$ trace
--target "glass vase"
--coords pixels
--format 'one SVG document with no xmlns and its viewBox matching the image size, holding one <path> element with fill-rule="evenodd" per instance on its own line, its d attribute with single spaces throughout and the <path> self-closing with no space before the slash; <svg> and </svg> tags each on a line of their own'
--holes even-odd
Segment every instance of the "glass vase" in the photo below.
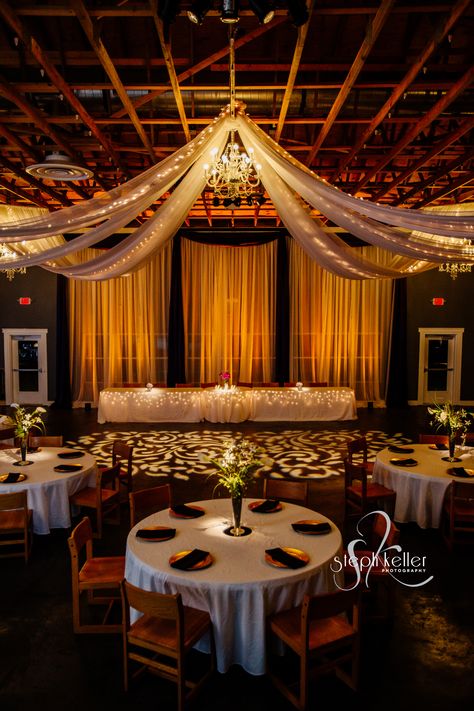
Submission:
<svg viewBox="0 0 474 711">
<path fill-rule="evenodd" d="M 448 440 L 449 454 L 449 461 L 454 462 L 452 461 L 457 461 L 455 455 L 456 439 L 454 436 L 450 436 Z"/>
<path fill-rule="evenodd" d="M 243 498 L 242 494 L 236 494 L 231 497 L 232 505 L 232 526 L 230 530 L 231 535 L 235 536 L 239 536 L 243 534 L 245 530 L 241 526 L 241 522 L 242 502 Z"/>
<path fill-rule="evenodd" d="M 19 443 L 20 455 L 20 460 L 14 463 L 15 466 L 25 466 L 30 464 L 33 462 L 26 460 L 27 454 L 28 437 L 21 438 Z"/>
</svg>

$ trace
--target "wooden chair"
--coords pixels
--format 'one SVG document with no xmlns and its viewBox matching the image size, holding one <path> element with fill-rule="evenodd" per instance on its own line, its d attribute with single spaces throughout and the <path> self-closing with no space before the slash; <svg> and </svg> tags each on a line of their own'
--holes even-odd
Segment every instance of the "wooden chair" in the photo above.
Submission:
<svg viewBox="0 0 474 711">
<path fill-rule="evenodd" d="M 216 380 L 211 382 L 201 382 L 200 385 L 201 388 L 211 388 L 216 386 L 217 384 Z"/>
<path fill-rule="evenodd" d="M 253 384 L 252 382 L 238 381 L 237 384 L 238 387 L 242 387 L 253 388 Z"/>
<path fill-rule="evenodd" d="M 355 464 L 350 462 L 349 457 L 344 458 L 345 478 L 345 514 L 346 518 L 363 515 L 376 506 L 379 506 L 384 503 L 388 506 L 390 514 L 393 514 L 396 496 L 396 491 L 387 488 L 380 484 L 369 482 L 366 468 L 361 464 Z"/>
<path fill-rule="evenodd" d="M 307 481 L 293 481 L 269 478 L 265 478 L 263 485 L 263 496 L 266 498 L 274 498 L 299 504 L 306 506 L 308 505 L 309 485 Z"/>
<path fill-rule="evenodd" d="M 312 381 L 310 382 L 309 383 L 309 387 L 328 387 L 328 382 L 326 381 L 322 381 L 318 382 L 316 381 Z"/>
<path fill-rule="evenodd" d="M 374 463 L 368 461 L 368 448 L 365 436 L 347 442 L 347 455 L 351 463 L 356 463 L 362 465 L 366 470 L 368 474 L 372 475 Z M 356 461 L 354 461 L 354 454 L 356 457 Z M 356 455 L 362 455 L 361 457 Z"/>
<path fill-rule="evenodd" d="M 162 381 L 160 382 L 154 383 L 154 387 L 159 388 L 166 388 L 168 387 L 166 382 Z"/>
<path fill-rule="evenodd" d="M 170 503 L 170 484 L 140 490 L 129 494 L 130 512 L 130 521 L 131 527 L 135 526 L 137 522 L 153 513 L 169 507 Z"/>
<path fill-rule="evenodd" d="M 295 382 L 291 381 L 284 383 L 284 387 L 296 387 L 296 380 Z"/>
<path fill-rule="evenodd" d="M 419 443 L 424 444 L 443 444 L 448 446 L 448 435 L 432 434 L 419 434 Z"/>
<path fill-rule="evenodd" d="M 102 538 L 103 522 L 105 517 L 115 511 L 114 523 L 120 523 L 120 496 L 118 478 L 119 474 L 120 464 L 118 463 L 111 467 L 100 469 L 97 474 L 96 487 L 85 487 L 69 497 L 70 504 L 73 505 L 95 510 L 96 514 L 97 530 L 93 537 Z"/>
<path fill-rule="evenodd" d="M 76 634 L 93 633 L 120 633 L 123 625 L 107 623 L 114 602 L 121 600 L 118 596 L 93 594 L 102 591 L 119 591 L 121 582 L 124 578 L 125 562 L 125 557 L 121 556 L 107 557 L 93 557 L 92 534 L 91 524 L 88 517 L 84 517 L 80 523 L 75 527 L 68 539 L 71 558 L 73 621 L 73 629 Z M 85 591 L 89 605 L 108 605 L 101 624 L 82 624 L 81 619 L 81 595 Z M 85 546 L 85 560 L 81 567 L 80 560 Z"/>
<path fill-rule="evenodd" d="M 443 504 L 441 524 L 441 529 L 443 537 L 449 549 L 452 550 L 455 545 L 460 544 L 474 544 L 474 486 L 471 482 L 453 480 L 449 486 L 446 492 Z"/>
<path fill-rule="evenodd" d="M 63 436 L 51 436 L 53 435 L 45 436 L 43 435 L 39 436 L 33 435 L 30 434 L 28 440 L 28 447 L 32 448 L 45 447 L 63 447 Z"/>
<path fill-rule="evenodd" d="M 124 580 L 121 585 L 123 613 L 123 644 L 124 688 L 128 691 L 130 678 L 129 659 L 139 662 L 142 666 L 133 676 L 137 676 L 145 669 L 176 682 L 178 691 L 178 711 L 183 711 L 185 703 L 193 699 L 215 670 L 215 650 L 210 617 L 208 613 L 194 608 L 183 606 L 180 594 L 168 595 L 141 590 Z M 211 646 L 210 668 L 196 683 L 186 678 L 187 658 L 193 646 L 206 633 L 210 634 Z M 143 614 L 136 622 L 130 625 L 130 606 Z"/>
<path fill-rule="evenodd" d="M 359 611 L 360 601 L 359 590 L 350 591 L 342 591 L 330 594 L 311 596 L 305 595 L 301 606 L 272 615 L 268 618 L 268 629 L 288 646 L 299 658 L 299 679 L 296 683 L 299 688 L 296 693 L 292 689 L 293 684 L 285 684 L 281 673 L 275 673 L 271 667 L 268 675 L 274 684 L 297 709 L 304 711 L 308 708 L 309 673 L 320 674 L 335 669 L 338 677 L 355 690 L 358 684 L 360 639 L 359 630 Z M 350 674 L 341 666 L 350 661 Z"/>
<path fill-rule="evenodd" d="M 26 563 L 28 562 L 32 543 L 32 510 L 28 509 L 27 500 L 27 493 L 25 490 L 12 493 L 0 494 L 0 548 L 7 547 L 7 552 L 0 554 L 0 558 L 15 557 L 24 557 Z M 20 546 L 22 550 L 17 550 Z"/>
<path fill-rule="evenodd" d="M 396 583 L 387 569 L 386 561 L 390 563 L 391 558 L 399 553 L 388 549 L 398 544 L 400 536 L 400 531 L 391 520 L 388 532 L 386 531 L 387 521 L 379 512 L 373 516 L 373 521 L 370 533 L 369 549 L 355 549 L 351 554 L 357 558 L 361 579 L 359 585 L 362 592 L 363 614 L 372 620 L 377 619 L 388 619 L 393 615 Z M 349 553 L 345 549 L 343 557 L 345 563 L 344 568 L 345 586 L 349 587 L 355 580 L 357 576 L 354 566 L 349 563 Z M 377 556 L 376 562 L 368 569 L 368 561 L 372 562 L 374 552 L 378 551 L 387 532 L 387 536 L 384 545 L 385 554 Z"/>
<path fill-rule="evenodd" d="M 119 465 L 119 484 L 126 489 L 127 495 L 133 490 L 133 446 L 126 443 L 121 440 L 114 440 L 112 450 L 112 466 Z"/>
</svg>

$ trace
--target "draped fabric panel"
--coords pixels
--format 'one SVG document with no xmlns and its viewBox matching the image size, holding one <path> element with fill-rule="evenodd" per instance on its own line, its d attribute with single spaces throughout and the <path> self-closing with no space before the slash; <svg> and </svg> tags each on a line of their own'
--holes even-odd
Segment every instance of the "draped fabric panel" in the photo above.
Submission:
<svg viewBox="0 0 474 711">
<path fill-rule="evenodd" d="M 257 246 L 232 248 L 204 245 L 183 239 L 182 248 L 182 270 L 185 341 L 187 350 L 186 381 L 195 383 L 216 381 L 220 371 L 229 370 L 234 384 L 238 380 L 259 382 L 271 380 L 274 367 L 275 286 L 277 245 L 276 241 Z"/>
<path fill-rule="evenodd" d="M 100 390 L 105 387 L 120 386 L 125 382 L 157 382 L 166 380 L 167 360 L 167 336 L 171 262 L 171 242 L 140 270 L 127 276 L 102 282 L 87 282 L 70 280 L 70 314 L 71 378 L 74 401 L 97 402 Z M 84 260 L 90 258 L 92 250 L 87 250 Z"/>
<path fill-rule="evenodd" d="M 392 295 L 392 284 L 390 280 L 358 281 L 341 278 L 324 270 L 308 257 L 298 244 L 289 239 L 290 271 L 291 338 L 290 343 L 291 380 L 304 382 L 317 381 L 327 381 L 330 385 L 351 387 L 355 390 L 357 399 L 380 402 L 384 400 L 387 353 L 390 330 Z M 375 248 L 362 248 L 362 255 L 372 259 L 384 259 L 383 255 L 375 253 Z M 389 258 L 384 256 L 390 269 Z"/>
</svg>

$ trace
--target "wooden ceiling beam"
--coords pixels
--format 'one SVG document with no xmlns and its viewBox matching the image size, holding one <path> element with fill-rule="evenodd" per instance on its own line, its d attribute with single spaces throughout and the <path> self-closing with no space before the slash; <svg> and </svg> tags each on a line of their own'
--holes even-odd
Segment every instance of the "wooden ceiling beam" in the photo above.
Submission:
<svg viewBox="0 0 474 711">
<path fill-rule="evenodd" d="M 158 16 L 158 4 L 157 0 L 149 0 L 150 6 L 153 12 L 153 18 L 159 39 L 163 56 L 165 60 L 170 82 L 172 88 L 180 119 L 182 124 L 186 142 L 191 142 L 191 136 L 187 119 L 183 100 L 174 64 L 169 40 L 166 40 L 162 21 Z"/>
<path fill-rule="evenodd" d="M 438 47 L 454 25 L 471 3 L 471 0 L 458 0 L 453 7 L 449 16 L 441 21 L 438 25 L 429 41 L 413 63 L 411 67 L 404 77 L 378 112 L 370 124 L 364 131 L 351 150 L 340 162 L 339 169 L 341 173 L 368 141 L 374 131 L 389 113 L 403 94 L 426 64 L 429 58 Z"/>
<path fill-rule="evenodd" d="M 35 177 L 30 175 L 24 170 L 4 157 L 0 156 L 0 165 L 3 166 L 13 174 L 49 196 L 64 206 L 69 206 L 73 204 L 67 197 L 56 191 L 51 187 L 46 185 Z"/>
<path fill-rule="evenodd" d="M 1 177 L 0 178 L 0 187 L 2 187 L 6 190 L 26 201 L 29 203 L 33 203 L 40 207 L 51 211 L 53 208 L 46 202 L 42 198 L 35 195 L 27 192 L 13 183 Z"/>
<path fill-rule="evenodd" d="M 343 84 L 316 139 L 307 157 L 306 164 L 310 166 L 329 133 L 351 90 L 364 66 L 366 61 L 388 18 L 396 0 L 382 0 L 377 12 L 373 20 L 368 26 L 365 37 Z"/>
<path fill-rule="evenodd" d="M 42 153 L 14 133 L 4 124 L 0 124 L 0 134 L 22 154 L 22 156 L 26 155 L 34 162 L 40 161 L 43 157 Z"/>
<path fill-rule="evenodd" d="M 221 58 L 228 55 L 230 46 L 226 46 L 210 55 L 200 62 L 177 75 L 177 80 L 180 84 L 204 69 L 208 67 Z M 281 17 L 272 19 L 274 20 L 257 28 L 249 32 L 244 36 L 235 40 L 234 45 L 235 50 L 243 46 L 253 40 L 261 36 L 269 30 L 274 28 L 283 22 L 287 18 Z M 169 90 L 169 85 L 167 88 L 153 91 L 146 95 L 139 98 L 133 102 L 134 108 L 139 108 Z M 112 115 L 114 117 L 120 117 L 125 114 L 122 110 Z M 225 65 L 225 72 L 228 73 L 228 65 Z"/>
<path fill-rule="evenodd" d="M 370 169 L 358 185 L 359 190 L 364 187 L 377 172 L 381 168 L 387 165 L 395 157 L 408 145 L 434 120 L 471 84 L 474 78 L 474 67 L 472 67 L 460 77 L 446 94 L 445 94 L 414 124 L 406 132 L 402 137 L 384 157 L 377 165 Z"/>
<path fill-rule="evenodd" d="M 373 197 L 376 201 L 400 184 L 414 172 L 430 161 L 448 147 L 457 141 L 474 127 L 474 117 L 464 120 L 457 129 L 448 133 L 444 139 L 436 143 L 431 150 L 424 154 L 417 160 L 412 163 L 384 188 Z"/>
<path fill-rule="evenodd" d="M 291 69 L 291 64 L 285 63 L 258 63 L 257 62 L 236 64 L 236 71 L 241 73 L 270 72 L 282 72 L 286 73 Z M 346 73 L 351 70 L 352 65 L 347 63 L 302 63 L 299 68 L 300 72 L 337 72 Z M 402 63 L 364 63 L 364 73 L 370 72 L 383 73 L 406 72 L 411 66 L 409 62 Z M 470 65 L 466 64 L 450 63 L 452 64 L 431 64 L 427 65 L 427 70 L 434 75 L 438 71 L 442 72 L 443 77 L 447 73 L 457 73 L 461 71 L 466 71 Z M 218 72 L 225 73 L 227 64 L 214 64 L 210 68 L 210 72 Z"/>
<path fill-rule="evenodd" d="M 300 63 L 308 32 L 311 24 L 310 20 L 298 28 L 298 33 L 292 62 L 284 95 L 282 101 L 279 117 L 275 133 L 274 140 L 279 143 L 288 110 L 296 79 Z M 310 0 L 308 7 L 309 18 L 311 17 L 314 7 L 314 0 Z"/>
<path fill-rule="evenodd" d="M 153 163 L 156 163 L 156 155 L 149 138 L 123 85 L 112 60 L 105 46 L 97 32 L 97 26 L 93 23 L 83 0 L 70 0 L 71 5 L 77 17 L 88 40 L 95 52 L 102 66 L 109 77 L 115 91 L 123 104 L 125 113 L 127 113 L 135 128 Z"/>
<path fill-rule="evenodd" d="M 0 13 L 47 74 L 58 92 L 62 93 L 72 107 L 102 146 L 107 154 L 117 166 L 123 168 L 119 158 L 110 141 L 103 133 L 94 120 L 86 110 L 81 102 L 50 60 L 47 54 L 36 39 L 29 31 L 19 17 L 5 0 L 0 5 Z"/>
<path fill-rule="evenodd" d="M 431 196 L 410 206 L 410 209 L 419 209 L 432 203 L 460 188 L 470 185 L 474 180 L 474 172 L 471 172 L 462 176 L 456 180 L 450 182 L 449 185 L 431 194 Z"/>
</svg>

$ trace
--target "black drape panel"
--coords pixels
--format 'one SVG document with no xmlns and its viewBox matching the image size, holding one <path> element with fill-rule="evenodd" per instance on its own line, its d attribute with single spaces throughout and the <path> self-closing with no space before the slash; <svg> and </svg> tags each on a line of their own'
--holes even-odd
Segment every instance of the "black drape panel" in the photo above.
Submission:
<svg viewBox="0 0 474 711">
<path fill-rule="evenodd" d="M 290 333 L 289 312 L 290 308 L 289 271 L 287 244 L 284 236 L 279 236 L 277 248 L 276 305 L 275 346 L 275 380 L 282 384 L 289 381 L 289 345 Z"/>
<path fill-rule="evenodd" d="M 182 286 L 181 259 L 181 237 L 177 234 L 173 240 L 171 275 L 170 294 L 168 325 L 168 360 L 167 383 L 168 387 L 174 387 L 175 384 L 185 382 L 185 352 Z"/>
<path fill-rule="evenodd" d="M 68 302 L 68 279 L 62 275 L 57 275 L 57 284 L 56 349 L 56 399 L 52 406 L 56 408 L 65 409 L 70 409 L 72 406 L 72 396 L 69 370 L 70 356 L 69 329 Z"/>
<path fill-rule="evenodd" d="M 391 346 L 389 364 L 388 384 L 386 400 L 387 406 L 396 407 L 400 407 L 407 406 L 407 278 L 395 280 L 394 287 L 394 296 L 392 330 Z"/>
</svg>

